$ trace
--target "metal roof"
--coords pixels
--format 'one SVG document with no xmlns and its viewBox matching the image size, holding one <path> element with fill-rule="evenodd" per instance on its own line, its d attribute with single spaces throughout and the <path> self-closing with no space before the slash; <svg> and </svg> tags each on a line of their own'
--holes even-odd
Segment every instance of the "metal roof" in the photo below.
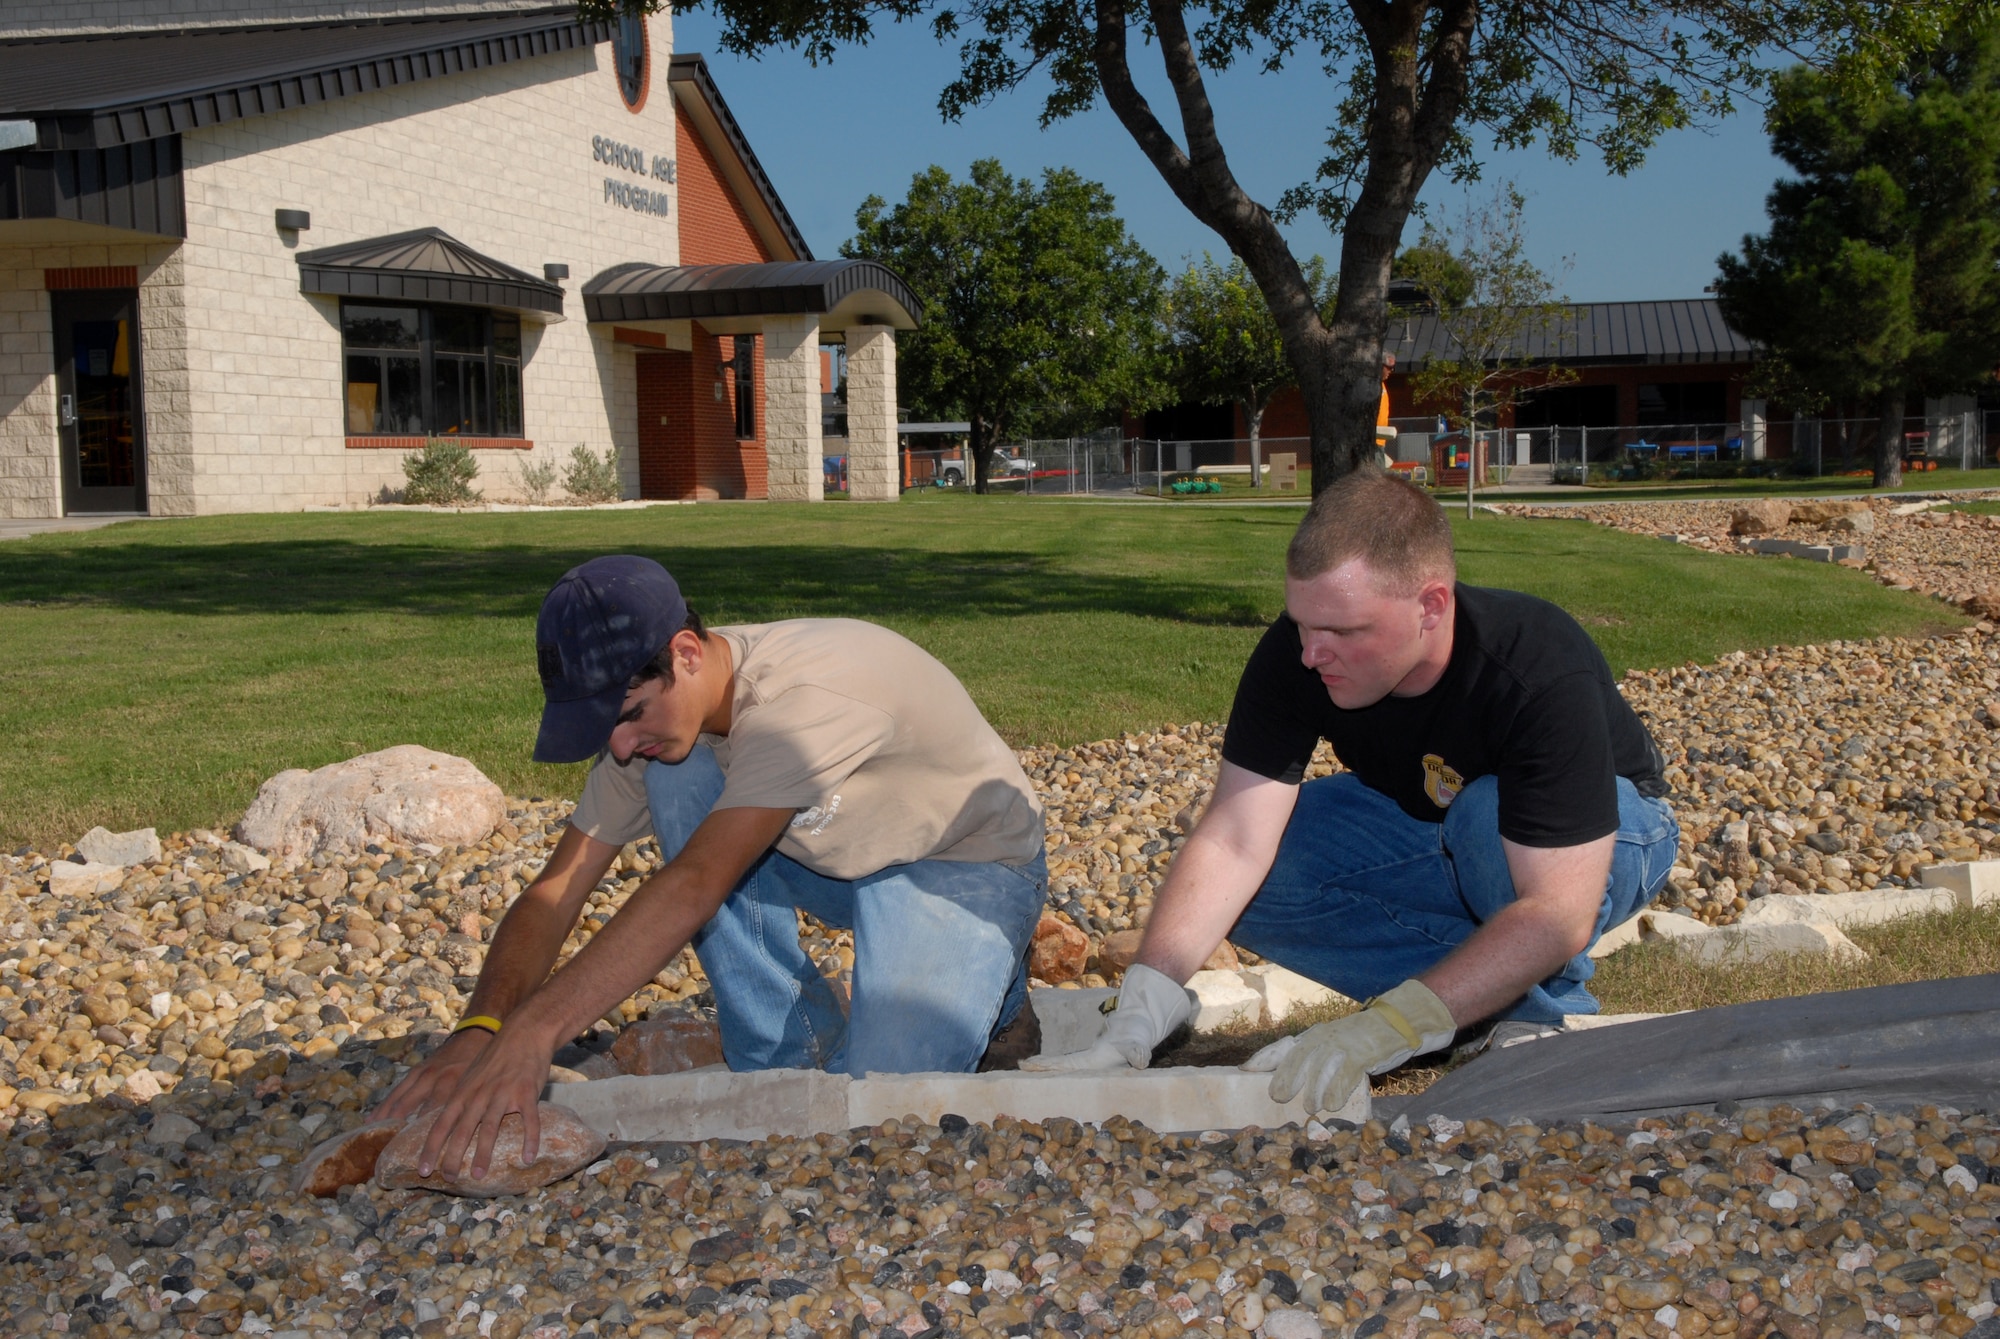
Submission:
<svg viewBox="0 0 2000 1339">
<path fill-rule="evenodd" d="M 923 303 L 896 273 L 877 261 L 854 259 L 726 265 L 662 266 L 635 261 L 597 274 L 583 285 L 585 313 L 589 321 L 671 320 L 829 313 L 848 300 L 874 294 L 886 299 L 912 327 L 919 321 Z"/>
<path fill-rule="evenodd" d="M 1716 364 L 1753 362 L 1760 354 L 1758 347 L 1727 324 L 1715 299 L 1572 304 L 1567 317 L 1553 326 L 1529 332 L 1506 356 L 1511 359 L 1558 362 L 1567 365 L 1626 363 L 1665 364 Z M 1436 355 L 1451 356 L 1456 348 L 1432 311 L 1390 312 L 1385 351 L 1396 355 L 1399 373 L 1414 370 Z"/>
<path fill-rule="evenodd" d="M 795 259 L 808 262 L 814 259 L 811 249 L 783 203 L 720 92 L 700 53 L 674 53 L 669 59 L 668 78 L 670 89 L 683 90 L 699 99 L 734 153 Z M 696 130 L 706 130 L 697 117 Z"/>
<path fill-rule="evenodd" d="M 475 251 L 440 230 L 428 228 L 298 253 L 302 292 L 347 297 L 439 302 L 558 315 L 563 312 L 563 292 L 558 286 Z"/>
<path fill-rule="evenodd" d="M 0 42 L 0 119 L 33 119 L 40 149 L 91 148 L 125 144 L 482 68 L 595 45 L 611 38 L 609 24 L 577 22 L 573 5 L 507 13 L 359 22 L 122 33 Z"/>
</svg>

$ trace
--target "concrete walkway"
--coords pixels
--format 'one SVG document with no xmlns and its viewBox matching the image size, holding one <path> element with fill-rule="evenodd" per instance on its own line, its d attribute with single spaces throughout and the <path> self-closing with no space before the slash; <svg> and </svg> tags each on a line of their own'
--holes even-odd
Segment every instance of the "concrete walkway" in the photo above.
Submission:
<svg viewBox="0 0 2000 1339">
<path fill-rule="evenodd" d="M 157 518 L 133 515 L 82 515 L 53 518 L 25 519 L 0 519 L 0 540 L 20 538 L 47 533 L 86 531 L 130 521 L 149 521 Z"/>
</svg>

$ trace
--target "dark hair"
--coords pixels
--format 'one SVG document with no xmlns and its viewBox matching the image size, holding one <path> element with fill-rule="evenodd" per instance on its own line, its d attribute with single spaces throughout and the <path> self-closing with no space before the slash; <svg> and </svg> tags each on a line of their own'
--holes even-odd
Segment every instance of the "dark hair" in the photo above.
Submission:
<svg viewBox="0 0 2000 1339">
<path fill-rule="evenodd" d="M 1411 595 L 1428 580 L 1455 580 L 1455 562 L 1450 522 L 1437 502 L 1413 484 L 1366 465 L 1337 480 L 1316 497 L 1290 543 L 1286 557 L 1287 575 L 1298 580 L 1310 580 L 1357 558 L 1365 561 L 1385 590 Z"/>
<path fill-rule="evenodd" d="M 675 678 L 670 642 L 656 652 L 653 658 L 632 675 L 628 687 L 635 688 L 650 680 L 661 679 L 671 684 Z M 693 608 L 688 607 L 682 631 L 691 631 L 701 638 L 705 638 L 707 633 L 701 617 Z"/>
</svg>

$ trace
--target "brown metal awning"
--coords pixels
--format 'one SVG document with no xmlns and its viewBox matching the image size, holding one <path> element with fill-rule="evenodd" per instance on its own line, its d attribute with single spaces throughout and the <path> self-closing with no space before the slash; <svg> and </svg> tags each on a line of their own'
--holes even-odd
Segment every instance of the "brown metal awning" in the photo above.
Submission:
<svg viewBox="0 0 2000 1339">
<path fill-rule="evenodd" d="M 894 271 L 877 261 L 854 259 L 723 265 L 673 266 L 631 263 L 605 270 L 582 285 L 586 318 L 593 322 L 703 320 L 810 314 L 820 316 L 822 332 L 838 332 L 852 325 L 877 324 L 905 330 L 920 326 L 922 301 Z"/>
<path fill-rule="evenodd" d="M 431 302 L 512 310 L 545 323 L 563 320 L 563 290 L 558 286 L 473 250 L 437 228 L 428 228 L 303 252 L 298 255 L 302 293 L 386 300 Z"/>
</svg>

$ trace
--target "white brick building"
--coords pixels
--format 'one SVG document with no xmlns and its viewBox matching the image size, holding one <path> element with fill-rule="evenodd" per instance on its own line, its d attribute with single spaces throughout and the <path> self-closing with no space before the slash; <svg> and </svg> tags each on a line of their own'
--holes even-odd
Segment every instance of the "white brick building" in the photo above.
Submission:
<svg viewBox="0 0 2000 1339">
<path fill-rule="evenodd" d="M 180 515 L 360 504 L 400 488 L 402 455 L 431 436 L 453 436 L 477 451 L 488 497 L 514 496 L 525 462 L 564 464 L 573 448 L 616 449 L 629 496 L 819 497 L 821 344 L 853 327 L 866 387 L 849 411 L 855 494 L 895 496 L 893 340 L 872 327 L 911 328 L 916 301 L 891 272 L 860 261 L 815 262 L 698 57 L 672 56 L 669 18 L 579 24 L 573 6 L 441 0 L 27 0 L 0 9 L 0 517 L 122 512 Z"/>
</svg>

